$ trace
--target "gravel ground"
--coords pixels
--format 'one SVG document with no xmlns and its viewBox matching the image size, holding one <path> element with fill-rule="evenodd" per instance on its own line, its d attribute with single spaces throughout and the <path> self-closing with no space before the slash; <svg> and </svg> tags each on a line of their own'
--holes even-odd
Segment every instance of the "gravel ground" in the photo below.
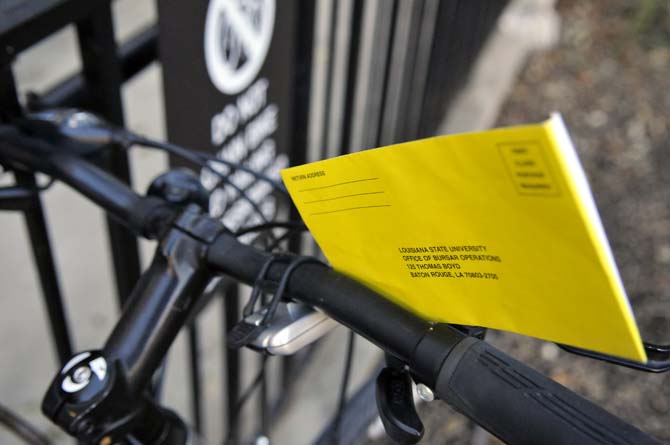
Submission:
<svg viewBox="0 0 670 445">
<path fill-rule="evenodd" d="M 587 173 L 624 282 L 644 338 L 657 343 L 670 343 L 670 119 L 670 73 L 670 4 L 665 0 L 637 2 L 622 0 L 603 2 L 582 2 L 574 0 L 559 2 L 558 8 L 562 18 L 562 36 L 556 48 L 531 58 L 503 108 L 496 126 L 504 126 L 544 120 L 554 109 L 562 113 Z M 503 350 L 590 399 L 641 429 L 665 441 L 670 441 L 670 373 L 658 375 L 638 372 L 564 353 L 552 344 L 508 333 L 490 332 L 488 339 Z M 496 442 L 445 406 L 436 403 L 419 408 L 426 427 L 425 444 L 484 444 Z"/>
<path fill-rule="evenodd" d="M 562 39 L 556 50 L 532 58 L 500 115 L 498 126 L 541 120 L 550 110 L 559 110 L 563 115 L 589 178 L 612 247 L 644 339 L 659 343 L 670 344 L 670 6 L 667 1 L 633 2 L 619 0 L 606 2 L 565 1 L 558 5 L 563 21 Z M 651 375 L 574 357 L 554 350 L 551 346 L 510 335 L 497 334 L 491 338 L 515 355 L 600 404 L 645 431 L 670 442 L 670 374 Z"/>
</svg>

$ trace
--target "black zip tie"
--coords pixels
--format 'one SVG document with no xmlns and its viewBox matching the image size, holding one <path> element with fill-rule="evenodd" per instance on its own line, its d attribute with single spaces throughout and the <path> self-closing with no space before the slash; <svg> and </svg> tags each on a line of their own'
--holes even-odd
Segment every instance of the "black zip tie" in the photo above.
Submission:
<svg viewBox="0 0 670 445">
<path fill-rule="evenodd" d="M 279 302 L 285 291 L 288 285 L 288 281 L 295 270 L 300 266 L 306 263 L 317 263 L 325 266 L 325 264 L 316 258 L 312 257 L 297 257 L 290 263 L 280 279 L 277 289 L 271 300 L 270 305 L 260 324 L 262 326 L 266 326 L 273 317 L 277 309 Z"/>
<path fill-rule="evenodd" d="M 243 316 L 246 317 L 252 314 L 255 305 L 259 297 L 263 292 L 263 286 L 267 281 L 266 276 L 271 266 L 275 263 L 281 261 L 288 261 L 291 257 L 288 255 L 272 255 L 263 265 L 260 271 L 254 282 L 252 293 L 249 300 L 243 310 Z"/>
<path fill-rule="evenodd" d="M 281 277 L 276 291 L 272 297 L 268 307 L 260 322 L 256 323 L 249 322 L 245 319 L 251 314 L 256 303 L 259 297 L 262 293 L 262 287 L 265 282 L 266 276 L 272 264 L 278 261 L 286 261 L 292 257 L 280 256 L 273 256 L 264 263 L 254 285 L 254 290 L 250 299 L 243 311 L 244 317 L 228 334 L 226 341 L 229 347 L 237 349 L 243 346 L 248 346 L 255 341 L 271 321 L 275 315 L 279 302 L 284 294 L 291 276 L 294 271 L 301 265 L 310 262 L 315 262 L 323 264 L 319 259 L 308 257 L 297 257 L 291 260 Z"/>
<path fill-rule="evenodd" d="M 265 261 L 255 280 L 251 296 L 249 300 L 243 309 L 243 317 L 228 333 L 226 340 L 228 347 L 238 349 L 243 346 L 247 346 L 255 340 L 266 327 L 262 324 L 251 323 L 247 321 L 248 317 L 253 314 L 256 304 L 260 296 L 265 294 L 262 287 L 267 283 L 266 276 L 271 266 L 278 261 L 289 261 L 291 257 L 287 255 L 274 255 Z"/>
</svg>

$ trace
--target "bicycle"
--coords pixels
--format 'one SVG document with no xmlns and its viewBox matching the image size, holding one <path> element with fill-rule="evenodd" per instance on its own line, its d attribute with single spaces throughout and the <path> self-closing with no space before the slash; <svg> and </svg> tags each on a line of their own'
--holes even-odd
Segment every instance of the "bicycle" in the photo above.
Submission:
<svg viewBox="0 0 670 445">
<path fill-rule="evenodd" d="M 376 380 L 376 401 L 387 434 L 400 443 L 417 443 L 424 431 L 412 402 L 412 382 L 416 382 L 425 399 L 440 398 L 507 443 L 651 444 L 660 442 L 485 343 L 481 328 L 432 323 L 416 316 L 355 281 L 340 274 L 317 259 L 293 254 L 274 254 L 238 241 L 238 235 L 279 227 L 301 230 L 305 227 L 293 222 L 267 222 L 232 233 L 207 212 L 207 194 L 195 176 L 177 169 L 155 179 L 147 195 L 138 195 L 92 162 L 101 147 L 112 143 L 127 147 L 136 144 L 159 148 L 219 174 L 222 183 L 227 177 L 211 165 L 223 161 L 167 143 L 156 142 L 110 126 L 89 114 L 78 114 L 75 126 L 68 119 L 77 113 L 63 115 L 43 113 L 0 127 L 0 164 L 15 172 L 39 172 L 70 185 L 138 235 L 159 242 L 152 264 L 142 276 L 120 318 L 102 349 L 80 352 L 69 361 L 55 377 L 44 398 L 42 410 L 55 423 L 82 442 L 109 445 L 115 443 L 176 444 L 195 443 L 197 437 L 180 417 L 157 404 L 162 362 L 173 340 L 199 306 L 201 297 L 214 276 L 224 275 L 254 288 L 240 322 L 233 328 L 228 344 L 276 354 L 298 350 L 319 336 L 326 316 L 372 341 L 386 352 L 386 364 Z M 646 344 L 649 363 L 639 364 L 574 348 L 564 347 L 572 352 L 639 369 L 658 372 L 670 370 L 670 347 Z M 308 321 L 297 342 L 277 343 L 271 328 L 295 327 L 295 320 Z M 282 191 L 282 185 L 248 168 L 246 172 Z M 327 440 L 338 439 L 338 421 Z M 269 241 L 272 248 L 280 246 L 282 236 Z M 246 167 L 228 162 L 226 168 L 242 170 Z"/>
</svg>

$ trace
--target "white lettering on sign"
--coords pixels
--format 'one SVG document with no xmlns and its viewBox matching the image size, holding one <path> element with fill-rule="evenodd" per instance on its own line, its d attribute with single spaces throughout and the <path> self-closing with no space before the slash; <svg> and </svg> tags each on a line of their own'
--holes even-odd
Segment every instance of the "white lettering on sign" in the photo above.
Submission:
<svg viewBox="0 0 670 445">
<path fill-rule="evenodd" d="M 225 142 L 227 138 L 236 133 L 239 127 L 247 122 L 267 105 L 267 91 L 269 83 L 266 78 L 259 78 L 251 87 L 238 97 L 234 104 L 227 104 L 222 111 L 216 114 L 211 121 L 211 139 L 213 144 L 218 146 Z"/>
<path fill-rule="evenodd" d="M 233 163 L 241 164 L 255 171 L 260 172 L 273 179 L 280 181 L 280 170 L 288 166 L 288 156 L 278 153 L 273 135 L 278 129 L 279 110 L 276 104 L 268 102 L 268 79 L 261 78 L 236 98 L 235 102 L 227 105 L 211 119 L 211 141 L 213 145 L 221 147 L 216 154 L 217 158 Z M 251 204 L 240 197 L 239 189 L 244 190 L 246 195 L 262 210 L 264 219 L 272 219 L 277 206 L 271 185 L 244 170 L 234 169 L 220 163 L 213 162 L 209 164 L 216 173 L 208 169 L 201 170 L 201 182 L 210 192 L 210 211 L 213 216 L 220 217 L 225 225 L 231 230 L 235 230 L 243 226 L 263 222 L 262 218 Z M 226 186 L 218 174 L 226 176 L 226 182 L 234 183 L 236 187 Z"/>
</svg>

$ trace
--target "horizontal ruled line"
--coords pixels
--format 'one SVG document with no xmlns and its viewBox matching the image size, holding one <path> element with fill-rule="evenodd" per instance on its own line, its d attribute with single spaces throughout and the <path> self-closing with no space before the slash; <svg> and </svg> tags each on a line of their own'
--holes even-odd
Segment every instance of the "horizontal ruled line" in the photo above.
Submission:
<svg viewBox="0 0 670 445">
<path fill-rule="evenodd" d="M 329 185 L 311 188 L 300 190 L 300 192 L 310 191 L 315 190 L 334 187 L 347 184 L 368 181 L 376 180 L 380 179 L 376 177 L 374 178 L 370 178 L 355 180 L 338 183 Z"/>
<path fill-rule="evenodd" d="M 355 207 L 340 209 L 329 211 L 311 213 L 310 216 L 335 213 L 340 212 L 359 209 L 372 208 L 388 207 L 392 206 L 388 204 L 386 205 L 379 205 L 363 206 Z"/>
<path fill-rule="evenodd" d="M 318 203 L 320 202 L 329 201 L 346 198 L 351 197 L 366 195 L 381 194 L 385 192 L 383 191 L 376 191 L 374 192 L 367 192 L 352 194 L 329 198 L 304 202 L 304 204 Z"/>
</svg>

